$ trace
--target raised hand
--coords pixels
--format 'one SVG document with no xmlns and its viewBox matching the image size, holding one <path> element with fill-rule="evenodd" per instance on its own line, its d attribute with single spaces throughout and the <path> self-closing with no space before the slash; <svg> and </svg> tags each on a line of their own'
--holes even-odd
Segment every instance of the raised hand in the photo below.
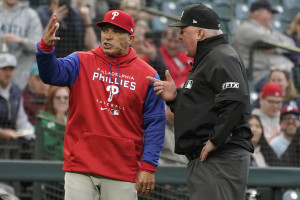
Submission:
<svg viewBox="0 0 300 200">
<path fill-rule="evenodd" d="M 162 81 L 149 76 L 146 77 L 146 78 L 154 83 L 154 90 L 158 96 L 162 99 L 166 101 L 170 101 L 174 99 L 177 95 L 176 87 L 174 81 L 171 76 L 168 70 L 167 69 L 165 73 L 166 79 L 166 81 Z"/>
<path fill-rule="evenodd" d="M 59 23 L 57 21 L 56 13 L 53 13 L 44 32 L 43 39 L 46 45 L 48 46 L 52 46 L 54 41 L 56 41 L 60 40 L 60 37 L 56 37 L 55 34 L 59 27 Z"/>
</svg>

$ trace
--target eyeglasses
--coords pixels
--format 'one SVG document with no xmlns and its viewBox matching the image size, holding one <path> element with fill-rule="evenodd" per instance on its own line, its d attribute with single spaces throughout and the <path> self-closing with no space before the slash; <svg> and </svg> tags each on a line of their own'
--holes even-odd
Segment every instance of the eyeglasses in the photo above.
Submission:
<svg viewBox="0 0 300 200">
<path fill-rule="evenodd" d="M 274 100 L 265 98 L 266 101 L 271 104 L 276 105 L 281 105 L 282 103 L 282 101 L 280 100 Z"/>
<path fill-rule="evenodd" d="M 299 120 L 299 115 L 293 114 L 287 114 L 283 116 L 282 115 L 281 120 L 287 120 L 291 119 L 295 120 Z"/>
<path fill-rule="evenodd" d="M 57 100 L 62 100 L 67 101 L 69 98 L 69 96 L 54 96 L 54 99 Z"/>
</svg>

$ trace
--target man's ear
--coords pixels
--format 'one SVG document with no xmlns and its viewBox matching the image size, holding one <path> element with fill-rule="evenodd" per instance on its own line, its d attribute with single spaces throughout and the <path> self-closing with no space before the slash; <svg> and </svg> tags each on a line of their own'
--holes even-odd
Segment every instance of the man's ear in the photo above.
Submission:
<svg viewBox="0 0 300 200">
<path fill-rule="evenodd" d="M 204 40 L 205 38 L 205 33 L 204 29 L 200 28 L 197 29 L 197 34 L 198 38 L 196 39 L 200 40 Z"/>
<path fill-rule="evenodd" d="M 129 35 L 129 44 L 131 44 L 134 40 L 135 36 L 134 38 L 134 35 Z"/>
</svg>

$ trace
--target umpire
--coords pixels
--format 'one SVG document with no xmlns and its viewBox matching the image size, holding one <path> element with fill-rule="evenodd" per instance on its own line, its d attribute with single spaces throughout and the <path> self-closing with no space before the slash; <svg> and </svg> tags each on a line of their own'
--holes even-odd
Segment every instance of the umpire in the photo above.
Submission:
<svg viewBox="0 0 300 200">
<path fill-rule="evenodd" d="M 174 23 L 168 26 L 181 28 L 180 38 L 185 45 L 187 56 L 194 57 L 194 63 L 182 89 L 176 88 L 173 80 L 167 70 L 166 75 L 167 81 L 161 81 L 150 77 L 146 78 L 154 83 L 154 90 L 158 96 L 167 101 L 175 115 L 175 153 L 184 154 L 189 160 L 187 168 L 187 178 L 190 200 L 244 200 L 249 167 L 250 154 L 254 149 L 251 142 L 252 134 L 247 121 L 250 114 L 250 108 L 249 91 L 245 68 L 241 59 L 233 48 L 228 44 L 226 35 L 222 34 L 218 16 L 213 10 L 201 4 L 195 4 L 186 7 L 182 13 L 180 22 Z"/>
</svg>

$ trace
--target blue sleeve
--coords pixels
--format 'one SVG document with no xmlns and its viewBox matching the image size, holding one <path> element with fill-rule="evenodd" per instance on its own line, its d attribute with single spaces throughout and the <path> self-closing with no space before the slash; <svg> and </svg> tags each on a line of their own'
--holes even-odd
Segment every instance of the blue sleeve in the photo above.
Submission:
<svg viewBox="0 0 300 200">
<path fill-rule="evenodd" d="M 77 53 L 75 52 L 64 58 L 59 58 L 57 59 L 54 53 L 55 51 L 55 46 L 54 48 L 50 53 L 44 52 L 39 48 L 39 44 L 38 42 L 37 47 L 36 58 L 40 77 L 44 83 L 52 85 L 63 86 L 70 86 L 75 83 L 76 80 L 78 76 L 80 69 L 79 57 Z"/>
<path fill-rule="evenodd" d="M 141 160 L 142 161 L 152 164 L 156 166 L 158 165 L 158 160 L 164 144 L 165 132 L 165 102 L 157 96 L 153 89 L 153 85 L 152 81 L 148 88 L 143 110 L 144 128 L 145 132 L 144 137 L 144 151 L 143 156 Z M 158 73 L 153 77 L 159 79 Z"/>
</svg>

